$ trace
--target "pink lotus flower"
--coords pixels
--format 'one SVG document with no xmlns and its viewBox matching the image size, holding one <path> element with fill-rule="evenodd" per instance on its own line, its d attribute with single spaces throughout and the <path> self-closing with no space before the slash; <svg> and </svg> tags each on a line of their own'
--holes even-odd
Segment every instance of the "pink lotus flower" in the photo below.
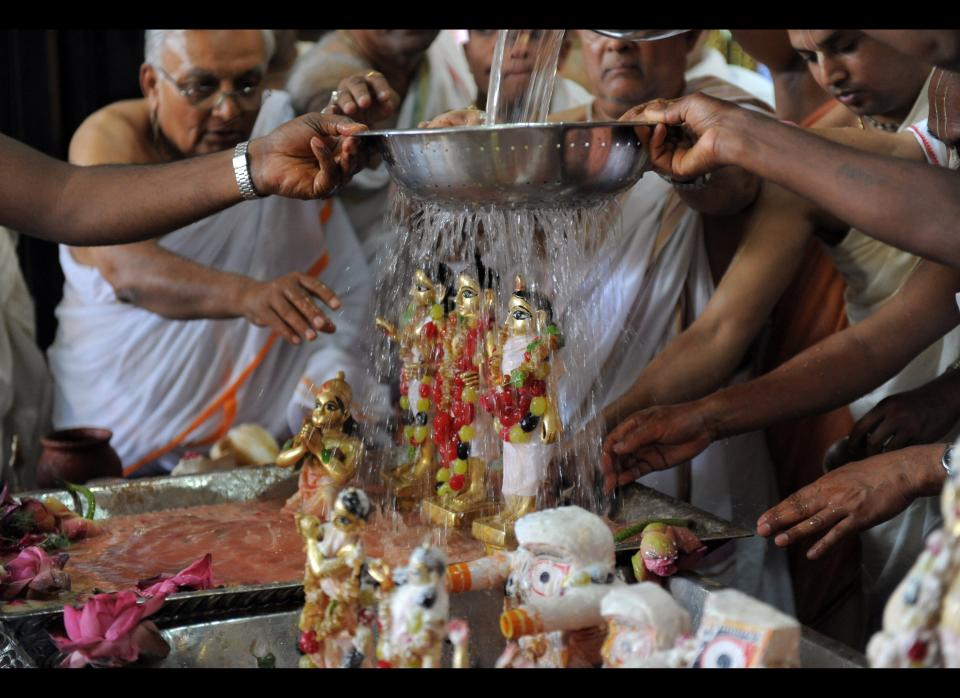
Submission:
<svg viewBox="0 0 960 698">
<path fill-rule="evenodd" d="M 70 575 L 62 571 L 69 557 L 65 552 L 55 556 L 47 555 L 39 546 L 26 547 L 15 559 L 5 563 L 5 573 L 0 574 L 0 599 L 12 599 L 22 594 L 35 598 L 58 590 L 70 589 Z"/>
<path fill-rule="evenodd" d="M 114 594 L 100 594 L 92 596 L 81 608 L 64 606 L 64 624 L 67 636 L 52 636 L 57 648 L 66 655 L 60 667 L 78 668 L 90 664 L 98 666 L 116 666 L 136 660 L 141 654 L 162 657 L 170 651 L 154 622 L 142 620 L 162 607 L 164 596 L 157 596 L 139 605 L 137 595 L 130 590 Z"/>
<path fill-rule="evenodd" d="M 172 577 L 166 577 L 160 575 L 138 582 L 139 593 L 144 597 L 163 596 L 179 591 L 190 590 L 203 590 L 213 588 L 216 584 L 212 575 L 212 555 L 208 553 Z"/>
</svg>

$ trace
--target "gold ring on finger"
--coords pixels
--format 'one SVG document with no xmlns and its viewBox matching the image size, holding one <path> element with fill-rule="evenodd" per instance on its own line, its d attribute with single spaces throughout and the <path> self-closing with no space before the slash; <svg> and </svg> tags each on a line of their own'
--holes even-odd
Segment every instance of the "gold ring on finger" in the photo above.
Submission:
<svg viewBox="0 0 960 698">
<path fill-rule="evenodd" d="M 379 75 L 379 71 L 371 70 L 366 73 L 365 77 L 369 79 L 377 75 Z"/>
</svg>

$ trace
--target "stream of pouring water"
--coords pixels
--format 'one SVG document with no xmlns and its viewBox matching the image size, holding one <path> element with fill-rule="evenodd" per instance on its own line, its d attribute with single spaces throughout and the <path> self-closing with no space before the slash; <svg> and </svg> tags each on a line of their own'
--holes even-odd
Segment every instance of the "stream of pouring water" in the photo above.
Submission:
<svg viewBox="0 0 960 698">
<path fill-rule="evenodd" d="M 559 58 L 565 34 L 564 30 L 512 30 L 500 30 L 492 64 L 486 111 L 488 125 L 512 123 L 533 123 L 546 121 L 555 84 Z M 518 94 L 507 86 L 507 81 L 521 79 L 532 63 L 532 71 L 526 87 Z"/>
</svg>

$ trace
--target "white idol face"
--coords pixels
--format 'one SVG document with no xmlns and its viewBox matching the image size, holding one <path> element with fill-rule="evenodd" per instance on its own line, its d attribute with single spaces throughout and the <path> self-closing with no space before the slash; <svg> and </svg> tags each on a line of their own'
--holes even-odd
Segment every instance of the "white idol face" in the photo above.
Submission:
<svg viewBox="0 0 960 698">
<path fill-rule="evenodd" d="M 525 548 L 521 548 L 515 552 L 510 576 L 507 578 L 505 594 L 512 603 L 520 604 L 539 597 L 554 597 L 563 595 L 565 585 L 573 568 L 573 561 L 568 557 L 558 553 L 540 552 L 535 554 Z"/>
</svg>

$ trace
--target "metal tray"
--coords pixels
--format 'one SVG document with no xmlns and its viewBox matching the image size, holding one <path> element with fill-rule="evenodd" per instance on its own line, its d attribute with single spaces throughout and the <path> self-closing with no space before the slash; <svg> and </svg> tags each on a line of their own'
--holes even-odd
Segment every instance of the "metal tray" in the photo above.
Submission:
<svg viewBox="0 0 960 698">
<path fill-rule="evenodd" d="M 202 668 L 222 667 L 251 668 L 270 666 L 280 668 L 297 666 L 299 655 L 296 644 L 299 609 L 284 612 L 242 616 L 220 621 L 167 627 L 162 632 L 171 647 L 171 654 L 163 660 L 146 664 L 151 667 Z M 497 624 L 502 608 L 502 594 L 494 591 L 455 594 L 451 596 L 451 616 L 465 619 L 470 626 L 470 660 L 473 667 L 493 667 L 505 644 Z M 860 668 L 868 666 L 865 656 L 804 626 L 801 631 L 800 652 L 801 666 L 805 668 Z M 699 623 L 700 615 L 708 597 L 721 588 L 709 579 L 689 574 L 683 574 L 669 579 L 667 588 L 681 606 L 689 612 L 695 628 Z M 451 666 L 449 646 L 444 657 L 444 666 Z"/>
<path fill-rule="evenodd" d="M 690 528 L 710 550 L 729 540 L 751 537 L 754 533 L 686 503 L 635 482 L 621 488 L 620 493 L 611 512 L 611 519 L 619 523 L 630 523 L 653 519 L 686 519 L 691 521 Z M 639 535 L 617 544 L 616 549 L 617 553 L 631 552 L 639 549 L 640 539 Z"/>
<path fill-rule="evenodd" d="M 90 486 L 97 503 L 96 519 L 170 509 L 221 503 L 286 498 L 296 490 L 296 473 L 272 465 L 193 475 L 147 478 Z M 226 619 L 298 609 L 303 603 L 302 585 L 294 581 L 172 594 L 152 618 L 160 627 L 216 623 Z M 6 661 L 13 662 L 16 648 L 19 663 L 49 664 L 55 658 L 55 649 L 49 638 L 50 631 L 61 627 L 63 601 L 35 602 L 0 610 L 0 667 Z M 613 518 L 623 523 L 650 518 L 690 518 L 693 530 L 710 546 L 733 538 L 747 536 L 751 533 L 684 503 L 645 487 L 635 484 L 624 488 Z M 66 490 L 19 492 L 17 496 L 54 497 L 70 507 L 74 496 Z M 636 549 L 638 538 L 618 545 L 618 552 Z M 7 642 L 9 650 L 4 651 L 3 631 L 17 642 Z"/>
</svg>

